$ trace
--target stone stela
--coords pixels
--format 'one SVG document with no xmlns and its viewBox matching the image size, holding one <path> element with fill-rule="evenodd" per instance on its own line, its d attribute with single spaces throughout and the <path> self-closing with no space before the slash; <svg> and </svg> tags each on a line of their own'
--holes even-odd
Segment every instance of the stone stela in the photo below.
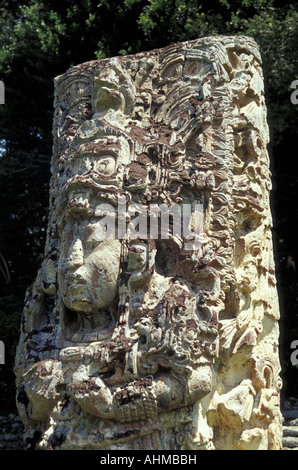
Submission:
<svg viewBox="0 0 298 470">
<path fill-rule="evenodd" d="M 73 67 L 55 80 L 52 173 L 50 188 L 50 209 L 44 259 L 33 284 L 27 291 L 15 368 L 18 410 L 25 425 L 25 442 L 29 449 L 177 450 L 224 449 L 234 450 L 280 449 L 282 432 L 279 399 L 281 385 L 278 346 L 278 327 L 279 311 L 273 258 L 269 196 L 271 185 L 267 148 L 269 132 L 267 124 L 260 53 L 257 45 L 250 37 L 208 37 L 134 55 L 92 61 Z M 120 238 L 112 229 L 112 236 L 98 237 L 102 218 L 112 214 L 119 227 L 119 198 L 126 207 L 144 207 L 143 223 L 160 216 L 152 208 L 188 207 L 190 233 L 196 223 L 196 207 L 200 208 L 198 245 L 192 246 L 186 233 L 175 229 L 175 213 L 170 211 L 166 231 L 155 224 L 153 231 L 144 231 L 127 210 L 125 216 L 136 232 L 125 230 Z"/>
</svg>

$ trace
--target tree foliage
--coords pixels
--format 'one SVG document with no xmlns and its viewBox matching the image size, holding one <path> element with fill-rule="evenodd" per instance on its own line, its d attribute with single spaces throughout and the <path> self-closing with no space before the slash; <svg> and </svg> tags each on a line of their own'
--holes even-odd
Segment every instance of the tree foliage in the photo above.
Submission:
<svg viewBox="0 0 298 470">
<path fill-rule="evenodd" d="M 0 248 L 0 339 L 6 343 L 6 366 L 0 366 L 0 408 L 14 408 L 13 374 L 12 369 L 25 290 L 33 280 L 43 255 L 47 219 L 48 189 L 52 140 L 53 98 L 53 79 L 73 65 L 97 58 L 134 53 L 204 36 L 242 34 L 254 37 L 260 46 L 263 61 L 271 141 L 270 148 L 274 186 L 273 197 L 275 248 L 282 312 L 287 329 L 282 326 L 286 351 L 298 330 L 298 284 L 294 270 L 289 274 L 287 259 L 291 256 L 297 263 L 298 251 L 295 243 L 298 233 L 298 211 L 296 201 L 298 185 L 293 167 L 295 146 L 298 130 L 298 107 L 290 102 L 290 83 L 298 77 L 298 3 L 273 0 L 219 0 L 215 2 L 191 0 L 26 0 L 9 0 L 0 2 L 0 79 L 5 83 L 5 105 L 0 106 L 0 165 L 1 203 Z M 286 353 L 283 359 L 285 370 L 291 370 Z M 291 388 L 291 378 L 287 380 Z"/>
</svg>

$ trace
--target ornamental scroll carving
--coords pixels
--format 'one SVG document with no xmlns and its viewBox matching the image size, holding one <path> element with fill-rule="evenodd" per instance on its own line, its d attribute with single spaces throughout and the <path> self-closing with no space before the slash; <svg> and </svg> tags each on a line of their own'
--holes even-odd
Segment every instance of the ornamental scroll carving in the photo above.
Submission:
<svg viewBox="0 0 298 470">
<path fill-rule="evenodd" d="M 281 417 L 279 409 L 278 304 L 272 248 L 269 198 L 270 174 L 267 150 L 268 136 L 260 55 L 257 45 L 251 38 L 241 37 L 209 37 L 135 55 L 88 62 L 72 68 L 56 79 L 50 208 L 44 260 L 33 284 L 27 292 L 15 369 L 18 409 L 25 424 L 27 447 L 39 449 L 279 449 L 281 445 Z M 174 211 L 190 210 L 188 221 L 191 229 L 200 218 L 200 232 L 194 244 L 193 232 L 178 232 Z M 169 208 L 167 232 L 161 226 L 160 207 Z"/>
</svg>

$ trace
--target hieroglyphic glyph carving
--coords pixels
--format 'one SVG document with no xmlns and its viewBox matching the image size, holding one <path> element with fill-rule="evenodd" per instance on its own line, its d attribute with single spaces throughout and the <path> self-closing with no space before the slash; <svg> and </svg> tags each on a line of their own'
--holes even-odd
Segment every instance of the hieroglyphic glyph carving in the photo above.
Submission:
<svg viewBox="0 0 298 470">
<path fill-rule="evenodd" d="M 35 281 L 27 294 L 16 364 L 18 408 L 25 424 L 27 444 L 39 449 L 278 449 L 281 445 L 281 417 L 279 409 L 278 309 L 272 248 L 269 198 L 270 176 L 267 150 L 268 136 L 260 55 L 255 42 L 247 37 L 209 37 L 135 55 L 89 62 L 72 68 L 56 80 L 53 154 L 49 220 L 44 260 Z M 194 208 L 201 207 L 199 242 L 194 244 L 188 234 L 174 230 L 176 208 L 190 208 L 189 222 L 192 227 L 197 215 Z M 170 208 L 168 231 L 160 227 L 160 207 Z M 99 236 L 104 226 L 106 237 Z"/>
</svg>

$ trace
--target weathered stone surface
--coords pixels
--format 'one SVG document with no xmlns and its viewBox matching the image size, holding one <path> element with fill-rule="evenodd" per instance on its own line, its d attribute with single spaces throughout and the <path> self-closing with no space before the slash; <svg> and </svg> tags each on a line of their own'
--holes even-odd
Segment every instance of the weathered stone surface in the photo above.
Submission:
<svg viewBox="0 0 298 470">
<path fill-rule="evenodd" d="M 245 37 L 210 37 L 136 55 L 89 62 L 72 68 L 56 80 L 54 135 L 49 221 L 44 260 L 33 285 L 28 290 L 16 363 L 17 402 L 26 430 L 26 441 L 32 449 L 281 449 L 282 430 L 279 397 L 278 321 L 279 315 L 272 247 L 269 199 L 270 174 L 267 150 L 268 136 L 260 55 L 255 41 Z M 177 207 L 189 216 L 188 225 L 194 237 L 177 222 Z M 162 227 L 161 207 L 172 209 L 168 228 Z M 200 231 L 195 231 L 198 220 Z"/>
</svg>

